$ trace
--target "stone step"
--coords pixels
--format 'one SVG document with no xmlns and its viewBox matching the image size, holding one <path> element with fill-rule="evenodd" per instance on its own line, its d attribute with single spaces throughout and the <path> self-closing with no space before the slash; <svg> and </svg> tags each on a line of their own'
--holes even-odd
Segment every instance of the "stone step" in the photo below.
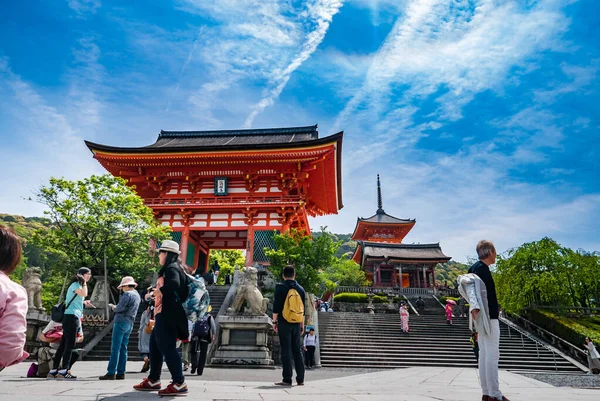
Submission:
<svg viewBox="0 0 600 401">
<path fill-rule="evenodd" d="M 443 316 L 433 315 L 410 315 L 410 334 L 405 334 L 400 331 L 400 320 L 397 314 L 378 314 L 374 315 L 348 312 L 330 314 L 319 314 L 321 360 L 322 366 L 337 367 L 391 368 L 414 366 L 456 366 L 475 367 L 476 363 L 470 342 L 470 331 L 468 325 L 468 318 L 453 318 L 453 325 L 448 325 Z M 574 372 L 580 370 L 563 359 L 525 337 L 501 324 L 500 350 L 501 354 L 499 366 L 504 369 L 524 369 L 528 371 L 556 371 Z"/>
<path fill-rule="evenodd" d="M 354 362 L 350 367 L 347 361 L 337 361 L 333 360 L 324 364 L 322 362 L 322 366 L 332 368 L 350 368 L 373 369 L 389 369 L 415 367 L 423 366 L 436 367 L 440 366 L 447 367 L 455 367 L 476 368 L 477 364 L 464 364 L 451 362 L 446 364 L 434 362 L 422 361 L 399 362 L 389 363 L 384 362 L 380 363 L 374 362 Z M 572 365 L 568 367 L 561 367 L 556 370 L 545 365 L 531 365 L 524 369 L 520 366 L 504 365 L 505 366 L 499 365 L 500 368 L 512 371 L 531 372 L 546 373 L 555 372 L 576 374 L 580 374 L 581 371 Z"/>
<path fill-rule="evenodd" d="M 409 361 L 422 361 L 427 360 L 438 363 L 448 363 L 452 362 L 459 363 L 476 363 L 475 355 L 471 354 L 470 356 L 459 356 L 451 355 L 443 356 L 438 354 L 436 357 L 430 357 L 424 358 L 423 355 L 416 354 L 396 355 L 388 355 L 384 356 L 378 355 L 334 355 L 322 354 L 321 362 L 326 363 L 332 359 L 338 360 L 357 361 L 400 361 L 404 362 Z M 516 357 L 512 358 L 505 358 L 501 356 L 499 364 L 514 364 L 523 367 L 533 364 L 541 365 L 551 363 L 553 367 L 555 361 L 552 358 L 548 359 L 541 358 L 537 359 L 520 359 Z M 556 360 L 556 366 L 566 366 L 570 365 L 566 360 L 561 361 Z"/>
</svg>

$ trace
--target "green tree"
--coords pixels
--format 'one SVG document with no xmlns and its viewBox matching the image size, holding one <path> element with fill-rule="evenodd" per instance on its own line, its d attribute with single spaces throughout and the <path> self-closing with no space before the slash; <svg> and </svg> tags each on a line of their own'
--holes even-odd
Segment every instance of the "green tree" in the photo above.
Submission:
<svg viewBox="0 0 600 401">
<path fill-rule="evenodd" d="M 573 306 L 589 306 L 593 303 L 598 304 L 598 279 L 600 272 L 598 255 L 585 253 L 581 251 L 575 252 L 570 249 L 562 247 L 552 239 L 545 237 L 539 241 L 526 243 L 517 248 L 509 250 L 505 256 L 499 258 L 496 264 L 495 279 L 500 302 L 504 309 L 513 312 L 520 312 L 527 307 L 532 305 Z"/>
<path fill-rule="evenodd" d="M 335 241 L 331 233 L 327 232 L 325 227 L 321 227 L 320 234 L 312 237 L 308 236 L 304 231 L 293 229 L 282 234 L 275 234 L 274 239 L 276 245 L 276 249 L 264 249 L 270 263 L 270 268 L 275 277 L 281 277 L 282 268 L 291 263 L 296 267 L 296 280 L 309 292 L 314 293 L 318 291 L 321 280 L 320 273 L 335 262 L 335 255 L 342 241 Z"/>
<path fill-rule="evenodd" d="M 368 280 L 366 278 L 365 273 L 355 261 L 344 256 L 343 257 L 335 259 L 333 263 L 324 270 L 322 277 L 327 290 L 333 290 L 339 286 L 365 286 L 369 284 Z"/>
<path fill-rule="evenodd" d="M 217 280 L 217 284 L 223 284 L 227 274 L 233 274 L 235 266 L 241 267 L 245 266 L 245 258 L 241 250 L 211 250 L 209 258 L 209 266 L 213 266 L 214 262 L 217 261 L 220 268 L 219 275 Z"/>
<path fill-rule="evenodd" d="M 35 194 L 35 200 L 47 206 L 46 214 L 51 224 L 51 228 L 47 230 L 37 230 L 32 240 L 38 247 L 46 250 L 46 255 L 53 255 L 60 260 L 54 273 L 62 277 L 66 271 L 74 271 L 78 266 L 89 266 L 95 274 L 102 274 L 105 252 L 108 262 L 110 276 L 118 281 L 123 275 L 130 275 L 142 281 L 153 267 L 153 256 L 148 253 L 148 245 L 151 238 L 159 241 L 169 238 L 170 227 L 162 226 L 155 220 L 151 209 L 145 206 L 142 199 L 130 188 L 126 186 L 123 179 L 106 174 L 101 176 L 92 176 L 83 180 L 73 181 L 57 178 L 51 178 L 49 184 L 41 187 Z"/>
</svg>

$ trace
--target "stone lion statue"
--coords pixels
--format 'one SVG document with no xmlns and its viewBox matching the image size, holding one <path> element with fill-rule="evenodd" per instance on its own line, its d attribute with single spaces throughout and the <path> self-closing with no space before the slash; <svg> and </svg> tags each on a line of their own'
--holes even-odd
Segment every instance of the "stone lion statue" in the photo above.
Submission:
<svg viewBox="0 0 600 401">
<path fill-rule="evenodd" d="M 252 315 L 263 315 L 267 311 L 268 299 L 264 298 L 257 286 L 257 269 L 253 267 L 246 267 L 242 274 L 243 274 L 240 284 L 239 284 L 233 301 L 231 305 L 227 310 L 227 314 L 238 314 L 245 300 Z"/>
<path fill-rule="evenodd" d="M 40 310 L 43 309 L 42 304 L 41 292 L 42 288 L 41 273 L 41 269 L 38 267 L 30 267 L 24 272 L 22 280 L 22 285 L 26 290 L 28 297 L 28 309 L 36 309 Z"/>
</svg>

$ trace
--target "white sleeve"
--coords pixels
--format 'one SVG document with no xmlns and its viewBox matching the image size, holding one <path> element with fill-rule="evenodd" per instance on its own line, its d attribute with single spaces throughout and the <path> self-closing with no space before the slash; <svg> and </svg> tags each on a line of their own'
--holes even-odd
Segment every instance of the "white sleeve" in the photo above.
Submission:
<svg viewBox="0 0 600 401">
<path fill-rule="evenodd" d="M 470 306 L 470 311 L 474 310 L 475 309 L 481 309 L 476 293 L 475 284 L 474 282 L 469 282 L 466 286 L 467 295 Z"/>
</svg>

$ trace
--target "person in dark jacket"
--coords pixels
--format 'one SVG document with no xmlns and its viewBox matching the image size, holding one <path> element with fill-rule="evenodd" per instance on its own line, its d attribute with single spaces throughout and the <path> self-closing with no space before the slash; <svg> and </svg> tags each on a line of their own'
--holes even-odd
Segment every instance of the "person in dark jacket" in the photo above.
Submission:
<svg viewBox="0 0 600 401">
<path fill-rule="evenodd" d="M 295 268 L 292 266 L 286 266 L 283 270 L 282 278 L 285 280 L 276 286 L 274 295 L 273 310 L 273 318 L 274 330 L 278 334 L 280 341 L 283 380 L 274 384 L 282 386 L 292 386 L 292 357 L 293 357 L 296 373 L 296 380 L 298 385 L 303 385 L 305 372 L 304 363 L 302 355 L 303 346 L 302 341 L 302 335 L 304 331 L 304 320 L 300 323 L 289 323 L 283 318 L 282 314 L 289 289 L 294 288 L 298 292 L 302 300 L 302 304 L 306 305 L 306 298 L 304 289 L 295 281 Z"/>
<path fill-rule="evenodd" d="M 188 338 L 188 321 L 183 306 L 188 294 L 187 279 L 182 263 L 179 257 L 180 252 L 178 243 L 170 240 L 164 240 L 159 249 L 159 262 L 162 267 L 159 273 L 154 295 L 155 299 L 155 325 L 150 338 L 150 374 L 139 384 L 134 386 L 134 390 L 145 391 L 159 391 L 160 396 L 186 395 L 188 390 L 182 370 L 182 361 L 176 347 L 177 339 Z M 160 378 L 163 361 L 165 361 L 172 377 L 172 381 L 165 389 L 161 389 Z"/>
<path fill-rule="evenodd" d="M 468 272 L 476 275 L 484 282 L 487 296 L 491 332 L 487 335 L 480 331 L 478 335 L 479 361 L 478 359 L 479 371 L 479 376 L 483 394 L 483 399 L 490 401 L 509 401 L 502 394 L 499 388 L 498 368 L 499 358 L 499 342 L 500 338 L 499 315 L 499 306 L 497 298 L 495 284 L 489 266 L 495 264 L 496 258 L 496 251 L 494 245 L 490 241 L 480 240 L 476 248 L 479 260 L 471 266 Z M 471 312 L 473 316 L 473 320 L 476 320 L 480 310 L 474 308 Z"/>
<path fill-rule="evenodd" d="M 197 373 L 198 377 L 202 375 L 205 366 L 208 348 L 209 344 L 214 342 L 216 331 L 216 324 L 214 318 L 210 313 L 212 310 L 212 306 L 209 306 L 207 310 L 207 314 L 204 318 L 197 321 L 192 332 L 191 347 L 191 359 L 192 363 L 191 368 L 191 374 Z M 202 336 L 197 335 L 196 325 L 202 324 L 205 318 L 209 328 L 208 333 Z"/>
</svg>

